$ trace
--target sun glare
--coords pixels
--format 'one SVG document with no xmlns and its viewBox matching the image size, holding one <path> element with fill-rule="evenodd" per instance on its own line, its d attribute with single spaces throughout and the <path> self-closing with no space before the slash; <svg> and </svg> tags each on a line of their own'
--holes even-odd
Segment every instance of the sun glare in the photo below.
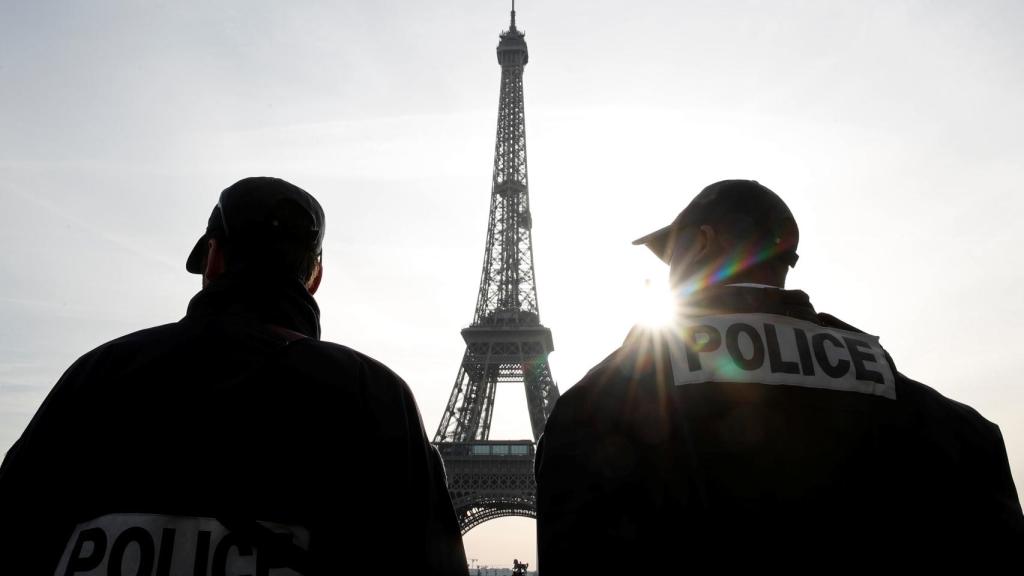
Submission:
<svg viewBox="0 0 1024 576">
<path fill-rule="evenodd" d="M 666 281 L 657 281 L 649 278 L 644 281 L 643 289 L 639 291 L 637 305 L 637 321 L 645 326 L 657 328 L 670 325 L 676 316 L 677 304 Z"/>
</svg>

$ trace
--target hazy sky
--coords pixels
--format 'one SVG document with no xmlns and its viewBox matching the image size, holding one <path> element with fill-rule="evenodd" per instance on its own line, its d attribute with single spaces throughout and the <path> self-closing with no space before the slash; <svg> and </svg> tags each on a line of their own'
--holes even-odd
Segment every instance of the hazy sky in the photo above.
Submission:
<svg viewBox="0 0 1024 576">
<path fill-rule="evenodd" d="M 221 189 L 247 175 L 283 176 L 318 196 L 327 211 L 326 277 L 319 292 L 325 338 L 354 347 L 392 366 L 413 388 L 429 435 L 434 435 L 465 348 L 458 331 L 472 320 L 485 236 L 500 71 L 494 52 L 500 30 L 508 26 L 508 2 L 494 0 L 335 2 L 0 1 L 0 358 L 0 453 L 11 445 L 59 374 L 80 354 L 123 333 L 179 319 L 200 282 L 183 265 Z M 638 313 L 645 279 L 665 276 L 661 263 L 629 241 L 668 222 L 705 184 L 724 178 L 757 178 L 788 201 L 801 227 L 800 261 L 788 284 L 808 292 L 816 306 L 880 337 L 900 371 L 972 406 L 1001 427 L 1018 483 L 1024 476 L 1024 388 L 1018 375 L 1024 347 L 1023 197 L 1024 7 L 1020 2 L 616 1 L 520 0 L 516 14 L 532 55 L 524 78 L 536 272 L 542 320 L 554 332 L 553 374 L 563 392 L 618 345 Z M 510 565 L 514 556 L 535 563 L 532 520 L 510 519 L 488 523 L 467 535 L 468 554 L 483 564 Z M 523 391 L 499 388 L 492 438 L 527 438 L 530 434 Z"/>
</svg>

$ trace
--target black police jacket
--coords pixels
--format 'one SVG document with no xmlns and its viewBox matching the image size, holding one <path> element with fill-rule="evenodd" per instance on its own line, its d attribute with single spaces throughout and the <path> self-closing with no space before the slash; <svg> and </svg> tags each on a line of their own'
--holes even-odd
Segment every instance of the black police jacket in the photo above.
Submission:
<svg viewBox="0 0 1024 576">
<path fill-rule="evenodd" d="M 412 393 L 403 381 L 385 366 L 349 348 L 319 340 L 319 309 L 299 282 L 286 283 L 267 278 L 225 276 L 194 296 L 184 320 L 124 336 L 81 357 L 61 378 L 0 467 L 0 574 L 125 574 L 211 576 L 230 574 L 339 574 L 377 572 L 409 574 L 466 574 L 467 568 L 460 533 L 446 487 L 442 461 L 426 437 Z"/>
<path fill-rule="evenodd" d="M 593 573 L 670 573 L 697 566 L 758 566 L 833 572 L 855 565 L 878 568 L 935 564 L 951 561 L 978 563 L 1017 562 L 1024 547 L 1024 520 L 999 429 L 974 411 L 899 373 L 876 339 L 828 315 L 816 313 L 804 292 L 750 287 L 719 287 L 702 292 L 688 303 L 690 312 L 678 326 L 667 330 L 633 329 L 622 347 L 561 396 L 546 426 L 537 454 L 539 568 L 545 576 Z"/>
</svg>

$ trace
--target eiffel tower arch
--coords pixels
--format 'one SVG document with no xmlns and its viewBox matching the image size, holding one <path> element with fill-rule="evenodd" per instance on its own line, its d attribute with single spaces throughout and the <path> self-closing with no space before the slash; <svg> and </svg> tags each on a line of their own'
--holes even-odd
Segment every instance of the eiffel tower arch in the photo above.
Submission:
<svg viewBox="0 0 1024 576">
<path fill-rule="evenodd" d="M 529 201 L 523 95 L 523 70 L 529 58 L 524 33 L 516 28 L 514 4 L 509 29 L 501 33 L 497 51 L 501 77 L 489 220 L 480 284 L 473 322 L 461 332 L 467 346 L 449 400 L 433 441 L 445 462 L 450 493 L 463 534 L 484 521 L 505 516 L 536 517 L 536 493 L 533 471 L 535 447 L 559 394 L 548 363 L 548 354 L 554 350 L 551 330 L 541 324 L 533 262 L 532 223 Z M 496 388 L 499 383 L 524 385 L 533 439 L 494 442 L 489 438 Z"/>
</svg>

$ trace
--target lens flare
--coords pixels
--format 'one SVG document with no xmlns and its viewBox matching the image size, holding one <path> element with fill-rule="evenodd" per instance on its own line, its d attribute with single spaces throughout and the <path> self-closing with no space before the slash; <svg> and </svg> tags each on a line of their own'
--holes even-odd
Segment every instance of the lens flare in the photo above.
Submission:
<svg viewBox="0 0 1024 576">
<path fill-rule="evenodd" d="M 688 302 L 691 295 L 712 286 L 726 284 L 739 273 L 789 250 L 793 247 L 784 243 L 751 242 L 734 249 L 729 255 L 714 262 L 693 274 L 674 291 L 670 287 L 667 280 L 654 280 L 646 277 L 642 290 L 638 291 L 635 317 L 638 323 L 653 328 L 665 328 L 673 325 L 682 316 L 712 312 L 695 308 Z"/>
<path fill-rule="evenodd" d="M 671 325 L 676 317 L 677 309 L 677 302 L 666 282 L 653 282 L 649 278 L 645 280 L 643 289 L 640 293 L 637 308 L 637 319 L 640 324 L 654 328 L 661 328 Z"/>
<path fill-rule="evenodd" d="M 680 288 L 680 296 L 684 298 L 696 292 L 714 285 L 722 284 L 740 272 L 769 259 L 789 249 L 789 245 L 777 244 L 748 244 L 734 251 L 727 257 L 709 266 L 700 273 L 695 275 Z"/>
</svg>

